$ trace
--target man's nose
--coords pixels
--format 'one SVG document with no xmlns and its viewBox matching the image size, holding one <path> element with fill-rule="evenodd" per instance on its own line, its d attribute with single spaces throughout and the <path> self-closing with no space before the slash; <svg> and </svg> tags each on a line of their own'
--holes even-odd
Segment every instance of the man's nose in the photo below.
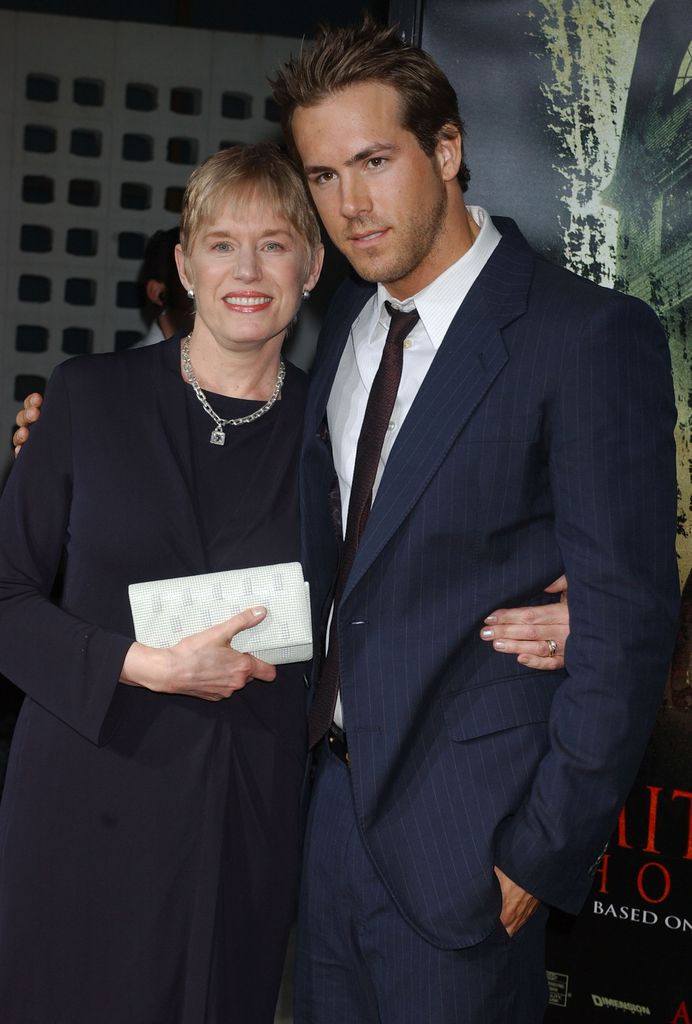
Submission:
<svg viewBox="0 0 692 1024">
<path fill-rule="evenodd" d="M 357 175 L 341 177 L 341 212 L 344 217 L 351 219 L 370 213 L 372 209 L 372 205 L 368 189 L 365 184 Z"/>
</svg>

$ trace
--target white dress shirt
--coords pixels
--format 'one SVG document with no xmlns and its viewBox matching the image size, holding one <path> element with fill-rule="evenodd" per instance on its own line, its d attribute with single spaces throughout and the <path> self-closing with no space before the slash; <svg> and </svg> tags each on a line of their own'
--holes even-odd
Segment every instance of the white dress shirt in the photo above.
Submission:
<svg viewBox="0 0 692 1024">
<path fill-rule="evenodd" d="M 327 407 L 327 418 L 340 492 L 343 530 L 345 535 L 357 444 L 371 387 L 379 365 L 389 327 L 390 318 L 383 304 L 389 300 L 395 307 L 408 310 L 415 306 L 421 316 L 405 341 L 402 374 L 373 489 L 374 500 L 390 452 L 427 372 L 457 311 L 501 238 L 486 211 L 479 207 L 466 207 L 480 229 L 472 246 L 464 255 L 421 291 L 402 302 L 392 298 L 383 284 L 378 284 L 376 291 L 352 326 L 332 387 Z M 334 714 L 335 723 L 345 729 L 340 696 Z"/>
<path fill-rule="evenodd" d="M 140 348 L 155 344 L 165 339 L 165 337 L 156 319 L 151 324 L 146 335 L 129 348 Z"/>
</svg>

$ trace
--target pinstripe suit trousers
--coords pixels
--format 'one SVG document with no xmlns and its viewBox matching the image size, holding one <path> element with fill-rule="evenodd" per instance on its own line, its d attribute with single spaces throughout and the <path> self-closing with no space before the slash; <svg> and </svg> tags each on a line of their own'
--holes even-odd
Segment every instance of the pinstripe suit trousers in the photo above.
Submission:
<svg viewBox="0 0 692 1024">
<path fill-rule="evenodd" d="M 547 909 L 541 908 L 516 936 L 510 940 L 500 922 L 487 940 L 465 949 L 446 950 L 433 947 L 405 920 L 369 859 L 356 822 L 348 768 L 324 747 L 320 752 L 314 791 L 310 806 L 299 917 L 296 971 L 295 1024 L 541 1024 L 548 999 L 544 965 L 544 934 Z"/>
</svg>

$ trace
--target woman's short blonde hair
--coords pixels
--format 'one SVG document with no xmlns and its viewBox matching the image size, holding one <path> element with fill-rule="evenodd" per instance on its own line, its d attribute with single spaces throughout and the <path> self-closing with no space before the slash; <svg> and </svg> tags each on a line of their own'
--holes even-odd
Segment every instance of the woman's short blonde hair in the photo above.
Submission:
<svg viewBox="0 0 692 1024">
<path fill-rule="evenodd" d="M 300 175 L 288 157 L 273 143 L 254 143 L 236 145 L 217 152 L 192 172 L 188 181 L 183 200 L 180 227 L 180 242 L 183 253 L 189 253 L 200 228 L 212 222 L 219 208 L 228 201 L 238 201 L 239 208 L 257 199 L 270 203 L 277 215 L 283 216 L 303 240 L 307 248 L 308 263 L 311 264 L 321 243 L 319 224 Z"/>
</svg>

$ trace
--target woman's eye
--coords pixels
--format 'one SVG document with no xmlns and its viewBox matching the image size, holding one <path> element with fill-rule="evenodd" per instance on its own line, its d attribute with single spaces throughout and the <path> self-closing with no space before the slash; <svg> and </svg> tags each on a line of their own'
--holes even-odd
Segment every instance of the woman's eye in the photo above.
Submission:
<svg viewBox="0 0 692 1024">
<path fill-rule="evenodd" d="M 215 247 L 216 251 L 224 253 L 231 251 L 230 243 L 225 242 L 218 242 Z"/>
<path fill-rule="evenodd" d="M 278 252 L 283 251 L 283 247 L 280 243 L 276 242 L 270 242 L 265 245 L 265 251 L 272 252 Z"/>
</svg>

